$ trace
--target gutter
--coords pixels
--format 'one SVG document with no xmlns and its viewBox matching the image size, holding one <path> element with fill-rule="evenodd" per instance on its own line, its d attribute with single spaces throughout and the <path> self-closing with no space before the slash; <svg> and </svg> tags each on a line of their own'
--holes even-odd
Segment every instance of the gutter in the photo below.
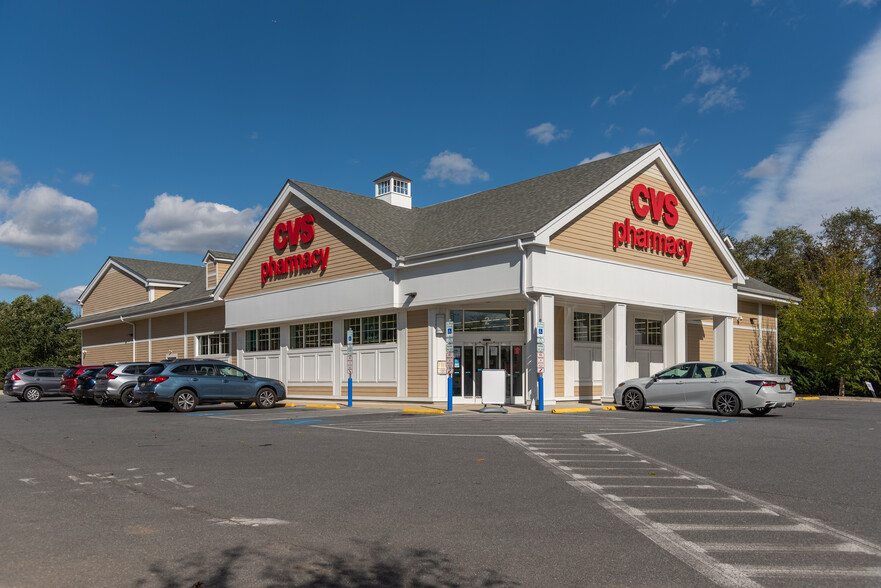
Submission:
<svg viewBox="0 0 881 588">
<path fill-rule="evenodd" d="M 131 326 L 132 328 L 132 362 L 136 362 L 136 331 L 134 323 L 127 321 L 121 315 L 118 319 L 122 322 Z"/>
</svg>

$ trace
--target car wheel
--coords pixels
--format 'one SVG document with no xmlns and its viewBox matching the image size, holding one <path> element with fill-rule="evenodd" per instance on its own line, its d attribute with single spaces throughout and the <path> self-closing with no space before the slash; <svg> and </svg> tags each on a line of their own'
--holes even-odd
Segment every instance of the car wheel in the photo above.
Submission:
<svg viewBox="0 0 881 588">
<path fill-rule="evenodd" d="M 172 401 L 172 405 L 177 412 L 191 412 L 198 403 L 198 399 L 196 395 L 193 391 L 186 389 L 177 391 L 175 394 Z"/>
<path fill-rule="evenodd" d="M 93 399 L 94 403 L 100 407 L 104 407 L 106 402 L 104 397 L 102 396 L 94 396 Z"/>
<path fill-rule="evenodd" d="M 728 391 L 722 391 L 715 397 L 713 405 L 717 413 L 722 416 L 735 416 L 741 411 L 741 403 L 738 396 L 734 392 Z"/>
<path fill-rule="evenodd" d="M 249 407 L 252 403 L 253 402 L 247 401 L 238 401 L 233 403 L 237 408 L 244 409 Z"/>
<path fill-rule="evenodd" d="M 160 402 L 154 402 L 153 407 L 158 411 L 162 412 L 166 412 L 171 411 L 173 407 L 170 403 Z"/>
<path fill-rule="evenodd" d="M 763 416 L 769 413 L 772 409 L 772 407 L 762 407 L 758 408 L 751 408 L 747 410 L 755 416 Z"/>
<path fill-rule="evenodd" d="M 272 408 L 277 401 L 277 395 L 275 391 L 270 388 L 263 388 L 258 391 L 257 398 L 257 407 L 263 409 Z"/>
<path fill-rule="evenodd" d="M 25 402 L 27 401 L 23 396 L 20 396 L 16 397 L 19 401 Z"/>
<path fill-rule="evenodd" d="M 643 409 L 645 405 L 645 400 L 643 395 L 639 390 L 632 388 L 625 391 L 622 400 L 625 407 L 629 410 L 638 411 Z"/>
<path fill-rule="evenodd" d="M 134 387 L 128 387 L 121 392 L 120 397 L 120 403 L 124 406 L 133 408 L 142 406 L 143 402 L 142 400 L 136 400 L 134 397 Z"/>
<path fill-rule="evenodd" d="M 25 389 L 22 395 L 22 400 L 29 402 L 39 401 L 42 397 L 42 392 L 39 388 L 31 386 Z"/>
</svg>

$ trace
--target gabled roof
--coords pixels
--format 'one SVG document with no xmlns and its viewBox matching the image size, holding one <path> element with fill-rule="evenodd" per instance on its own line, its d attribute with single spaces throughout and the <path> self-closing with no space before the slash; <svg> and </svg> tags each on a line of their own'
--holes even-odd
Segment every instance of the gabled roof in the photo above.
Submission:
<svg viewBox="0 0 881 588">
<path fill-rule="evenodd" d="M 206 254 L 203 258 L 202 263 L 206 263 L 210 257 L 215 260 L 233 262 L 236 258 L 238 254 L 237 253 L 223 252 L 209 249 Z"/>
<path fill-rule="evenodd" d="M 625 175 L 634 175 L 657 161 L 682 193 L 712 245 L 738 283 L 743 282 L 743 274 L 721 237 L 661 145 L 657 143 L 632 151 L 422 208 L 407 208 L 392 205 L 379 199 L 289 179 L 244 246 L 233 265 L 223 278 L 216 291 L 218 298 L 223 296 L 292 195 L 314 208 L 389 262 L 390 267 L 413 256 L 438 255 L 471 247 L 476 248 L 494 241 L 535 240 L 539 232 L 547 233 L 561 221 L 608 194 Z"/>
<path fill-rule="evenodd" d="M 200 266 L 164 262 L 111 256 L 107 259 L 117 266 L 125 269 L 131 275 L 133 274 L 144 283 L 157 282 L 186 284 L 192 281 L 195 272 L 204 272 L 204 268 Z"/>
</svg>

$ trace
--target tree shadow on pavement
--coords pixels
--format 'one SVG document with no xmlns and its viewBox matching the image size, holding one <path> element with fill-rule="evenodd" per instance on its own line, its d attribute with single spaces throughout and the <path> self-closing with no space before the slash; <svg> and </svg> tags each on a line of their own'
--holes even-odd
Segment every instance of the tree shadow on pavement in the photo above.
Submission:
<svg viewBox="0 0 881 588">
<path fill-rule="evenodd" d="M 220 588 L 236 586 L 335 587 L 384 587 L 398 588 L 519 586 L 516 582 L 491 569 L 485 569 L 472 573 L 461 569 L 446 555 L 427 549 L 410 549 L 394 552 L 386 545 L 364 544 L 364 554 L 336 554 L 324 552 L 307 552 L 309 556 L 295 555 L 281 547 L 258 550 L 241 546 L 222 550 L 211 554 L 197 553 L 150 566 L 151 577 L 134 581 L 133 586 Z"/>
</svg>

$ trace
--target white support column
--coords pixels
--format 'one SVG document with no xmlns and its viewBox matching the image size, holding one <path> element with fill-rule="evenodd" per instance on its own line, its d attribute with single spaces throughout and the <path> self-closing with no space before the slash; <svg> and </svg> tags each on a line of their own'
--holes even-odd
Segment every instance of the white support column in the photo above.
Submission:
<svg viewBox="0 0 881 588">
<path fill-rule="evenodd" d="M 602 320 L 602 358 L 603 372 L 601 401 L 609 403 L 614 402 L 614 390 L 618 383 L 626 379 L 627 323 L 627 315 L 626 304 L 608 304 L 604 309 Z"/>
<path fill-rule="evenodd" d="M 338 398 L 343 396 L 347 397 L 348 390 L 347 383 L 347 374 L 344 376 L 346 336 L 343 319 L 333 319 L 333 340 L 331 366 L 332 366 L 332 396 Z"/>
<path fill-rule="evenodd" d="M 713 316 L 714 361 L 733 361 L 733 317 L 727 317 Z"/>
<path fill-rule="evenodd" d="M 539 315 L 544 323 L 544 347 L 545 369 L 543 375 L 543 396 L 545 408 L 555 405 L 555 388 L 556 384 L 555 379 L 555 324 L 554 297 L 551 295 L 541 295 L 537 300 L 537 305 L 539 309 Z"/>
<path fill-rule="evenodd" d="M 663 329 L 663 359 L 665 367 L 669 367 L 676 364 L 686 361 L 686 340 L 687 328 L 684 311 L 670 311 L 665 314 Z"/>
</svg>

